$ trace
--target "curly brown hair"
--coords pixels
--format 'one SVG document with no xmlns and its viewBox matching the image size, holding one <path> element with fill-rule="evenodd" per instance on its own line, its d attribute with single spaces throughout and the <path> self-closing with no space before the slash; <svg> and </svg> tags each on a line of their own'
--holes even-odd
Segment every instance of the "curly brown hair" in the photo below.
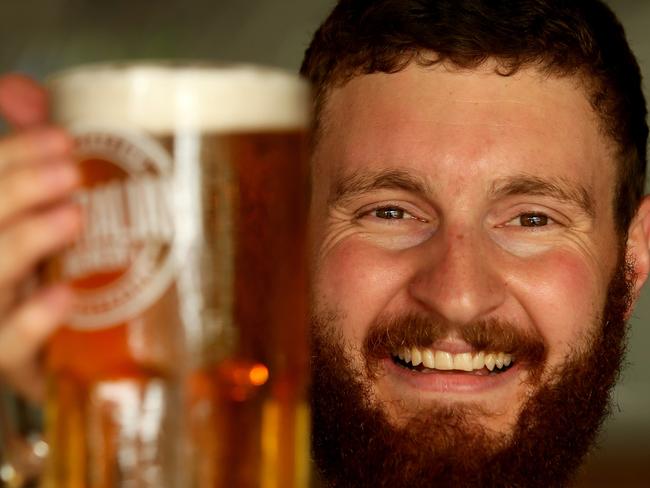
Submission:
<svg viewBox="0 0 650 488">
<path fill-rule="evenodd" d="M 642 91 L 640 69 L 626 39 L 624 29 L 612 11 L 600 0 L 341 0 L 318 30 L 306 52 L 300 72 L 314 84 L 317 123 L 329 91 L 356 76 L 378 72 L 391 73 L 398 72 L 412 62 L 427 66 L 446 61 L 466 70 L 476 68 L 489 59 L 498 60 L 498 73 L 504 76 L 512 75 L 522 68 L 532 66 L 546 74 L 560 77 L 575 76 L 582 80 L 594 109 L 601 119 L 603 130 L 616 144 L 620 165 L 614 203 L 619 233 L 624 237 L 644 193 L 646 170 L 646 147 L 648 134 L 646 102 Z"/>
</svg>

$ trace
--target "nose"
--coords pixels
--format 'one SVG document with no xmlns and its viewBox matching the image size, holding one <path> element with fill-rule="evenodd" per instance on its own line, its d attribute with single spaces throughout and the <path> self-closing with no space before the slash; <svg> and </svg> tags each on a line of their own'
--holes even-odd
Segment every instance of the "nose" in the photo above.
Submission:
<svg viewBox="0 0 650 488">
<path fill-rule="evenodd" d="M 480 235 L 463 234 L 457 233 L 453 235 L 447 234 L 429 242 L 427 248 L 421 250 L 423 254 L 420 258 L 420 264 L 409 285 L 409 294 L 431 314 L 456 325 L 465 325 L 486 317 L 502 305 L 506 298 L 506 281 L 495 260 L 486 249 L 489 245 L 481 242 Z"/>
</svg>

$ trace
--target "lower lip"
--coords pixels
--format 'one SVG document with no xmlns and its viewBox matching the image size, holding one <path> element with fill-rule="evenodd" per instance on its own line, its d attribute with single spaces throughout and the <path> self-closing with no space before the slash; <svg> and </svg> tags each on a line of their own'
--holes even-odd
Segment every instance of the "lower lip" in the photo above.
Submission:
<svg viewBox="0 0 650 488">
<path fill-rule="evenodd" d="M 468 373 L 450 372 L 440 371 L 424 373 L 410 370 L 394 363 L 392 359 L 386 359 L 382 361 L 382 368 L 388 373 L 388 377 L 408 385 L 417 390 L 431 392 L 476 393 L 500 387 L 516 378 L 520 366 L 516 364 L 502 373 L 483 375 Z"/>
</svg>

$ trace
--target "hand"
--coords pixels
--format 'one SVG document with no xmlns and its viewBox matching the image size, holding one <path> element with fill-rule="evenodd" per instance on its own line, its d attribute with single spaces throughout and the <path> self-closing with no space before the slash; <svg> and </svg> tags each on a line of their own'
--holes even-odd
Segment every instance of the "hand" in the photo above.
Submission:
<svg viewBox="0 0 650 488">
<path fill-rule="evenodd" d="M 28 78 L 18 75 L 0 76 L 0 113 L 14 130 L 10 135 L 0 138 L 0 379 L 8 383 L 31 400 L 38 401 L 43 397 L 44 383 L 38 357 L 46 340 L 65 318 L 72 304 L 71 292 L 66 286 L 58 284 L 48 286 L 25 296 L 21 289 L 39 262 L 72 242 L 80 232 L 81 218 L 77 207 L 66 200 L 79 184 L 80 177 L 72 159 L 73 140 L 66 132 L 47 123 L 48 113 L 47 94 L 43 88 Z"/>
</svg>

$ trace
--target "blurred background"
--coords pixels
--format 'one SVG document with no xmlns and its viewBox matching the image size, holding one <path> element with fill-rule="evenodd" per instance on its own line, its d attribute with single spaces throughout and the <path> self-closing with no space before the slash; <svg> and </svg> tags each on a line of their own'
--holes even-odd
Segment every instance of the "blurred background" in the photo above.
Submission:
<svg viewBox="0 0 650 488">
<path fill-rule="evenodd" d="M 296 71 L 313 32 L 334 4 L 334 0 L 122 0 L 101 1 L 82 0 L 5 0 L 0 3 L 0 72 L 19 71 L 40 79 L 51 71 L 79 63 L 119 59 L 164 58 L 186 58 L 248 61 L 273 65 Z M 615 393 L 614 416 L 607 424 L 600 441 L 600 448 L 591 457 L 581 475 L 579 487 L 650 487 L 650 353 L 650 285 L 645 291 L 632 320 L 627 368 Z M 650 4 L 647 0 L 609 0 L 609 4 L 616 11 L 626 28 L 630 42 L 648 79 L 650 74 Z"/>
</svg>

